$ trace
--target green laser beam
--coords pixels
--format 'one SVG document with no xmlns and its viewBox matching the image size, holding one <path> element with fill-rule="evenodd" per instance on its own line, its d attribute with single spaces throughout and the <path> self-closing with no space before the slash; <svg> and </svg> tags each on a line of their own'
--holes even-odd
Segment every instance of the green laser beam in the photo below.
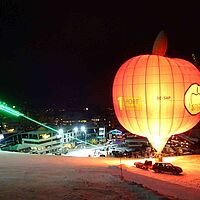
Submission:
<svg viewBox="0 0 200 200">
<path fill-rule="evenodd" d="M 33 122 L 42 126 L 55 132 L 59 133 L 59 131 L 51 127 L 37 121 L 27 116 L 23 115 L 23 117 Z"/>
<path fill-rule="evenodd" d="M 20 113 L 20 112 L 13 109 L 4 104 L 1 104 L 1 101 L 0 104 L 0 110 L 2 110 L 8 113 L 18 117 L 23 115 L 25 114 Z"/>
</svg>

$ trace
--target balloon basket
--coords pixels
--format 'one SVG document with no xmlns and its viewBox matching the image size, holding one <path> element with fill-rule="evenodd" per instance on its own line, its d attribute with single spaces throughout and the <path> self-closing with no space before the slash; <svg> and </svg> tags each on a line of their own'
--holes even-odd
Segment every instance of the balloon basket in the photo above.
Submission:
<svg viewBox="0 0 200 200">
<path fill-rule="evenodd" d="M 159 153 L 157 154 L 156 155 L 157 160 L 156 158 L 157 162 L 163 162 L 163 157 L 161 153 Z"/>
</svg>

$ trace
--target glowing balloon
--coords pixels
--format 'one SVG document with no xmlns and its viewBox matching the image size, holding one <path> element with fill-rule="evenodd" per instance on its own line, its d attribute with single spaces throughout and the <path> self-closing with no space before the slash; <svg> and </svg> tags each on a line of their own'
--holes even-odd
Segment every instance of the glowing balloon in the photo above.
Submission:
<svg viewBox="0 0 200 200">
<path fill-rule="evenodd" d="M 165 49 L 167 45 L 165 36 L 164 41 L 160 38 L 162 34 L 159 36 L 154 44 L 153 51 L 154 55 L 142 55 L 134 57 L 125 62 L 119 69 L 115 77 L 113 85 L 113 103 L 115 112 L 118 119 L 122 126 L 130 132 L 138 135 L 147 137 L 149 141 L 154 147 L 160 153 L 171 135 L 182 133 L 194 127 L 200 121 L 200 72 L 193 64 L 183 59 L 164 57 Z M 156 46 L 161 49 L 157 51 Z"/>
</svg>

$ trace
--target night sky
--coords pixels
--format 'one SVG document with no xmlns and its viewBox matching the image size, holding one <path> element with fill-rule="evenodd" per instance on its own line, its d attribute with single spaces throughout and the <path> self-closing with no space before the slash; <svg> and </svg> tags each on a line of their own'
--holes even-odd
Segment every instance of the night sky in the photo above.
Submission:
<svg viewBox="0 0 200 200">
<path fill-rule="evenodd" d="M 72 107 L 90 107 L 94 106 L 105 107 L 112 106 L 112 84 L 116 73 L 120 66 L 129 58 L 142 54 L 151 54 L 154 41 L 157 35 L 161 30 L 165 30 L 168 37 L 168 48 L 166 54 L 169 57 L 178 57 L 192 61 L 191 53 L 194 53 L 200 61 L 200 11 L 199 7 L 190 1 L 187 4 L 180 0 L 181 4 L 175 4 L 169 1 L 164 2 L 144 1 L 139 2 L 133 1 L 58 1 L 28 0 L 24 1 L 20 0 L 0 0 L 0 66 L 1 70 L 0 83 L 0 100 L 6 101 L 13 104 L 21 105 L 25 102 L 31 106 L 40 108 L 47 107 L 63 108 Z"/>
</svg>

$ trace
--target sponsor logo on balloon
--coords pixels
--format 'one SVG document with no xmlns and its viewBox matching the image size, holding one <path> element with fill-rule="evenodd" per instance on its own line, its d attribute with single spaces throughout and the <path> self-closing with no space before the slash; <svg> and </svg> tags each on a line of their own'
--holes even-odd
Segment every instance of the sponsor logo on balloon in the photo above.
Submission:
<svg viewBox="0 0 200 200">
<path fill-rule="evenodd" d="M 195 115 L 199 113 L 200 111 L 200 86 L 197 84 L 192 84 L 188 89 L 185 94 L 185 106 L 187 110 L 190 114 Z"/>
<path fill-rule="evenodd" d="M 118 105 L 120 110 L 124 110 L 125 107 L 126 109 L 127 110 L 140 110 L 142 109 L 142 105 L 141 98 L 139 97 L 118 97 Z"/>
</svg>

